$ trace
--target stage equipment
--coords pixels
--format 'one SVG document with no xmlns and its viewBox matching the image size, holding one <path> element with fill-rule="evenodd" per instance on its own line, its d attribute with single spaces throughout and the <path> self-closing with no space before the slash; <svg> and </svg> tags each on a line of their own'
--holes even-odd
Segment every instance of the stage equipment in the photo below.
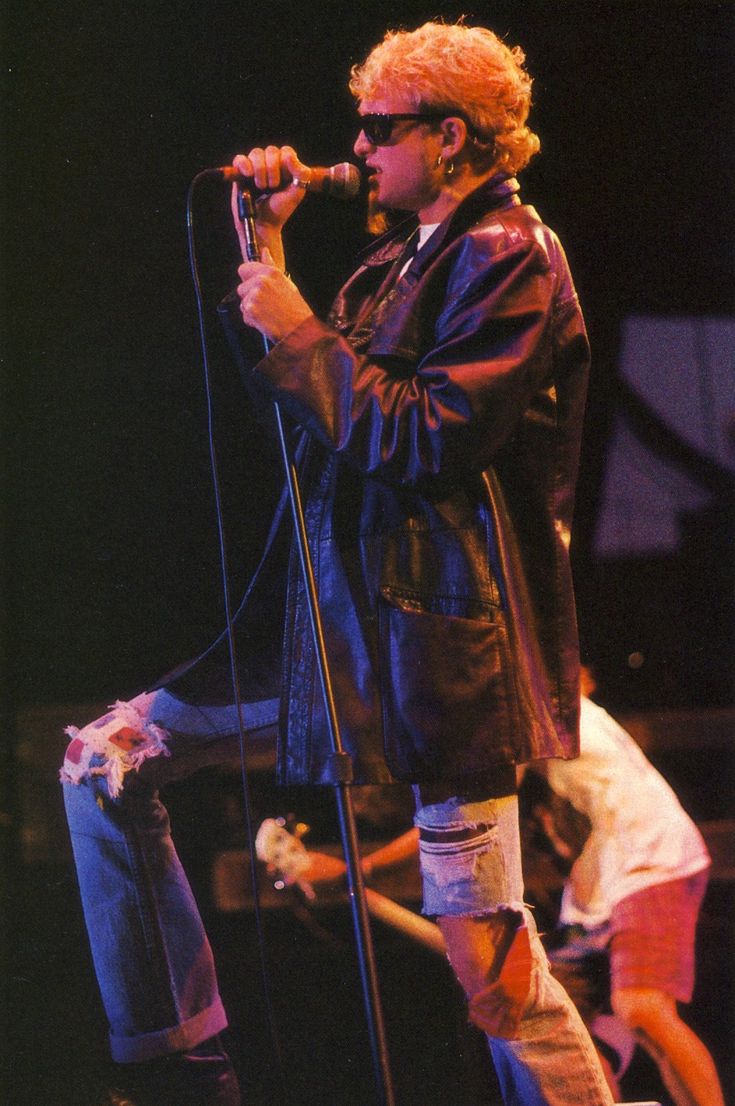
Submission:
<svg viewBox="0 0 735 1106">
<path fill-rule="evenodd" d="M 343 748 L 329 671 L 315 581 L 308 543 L 296 467 L 290 458 L 280 408 L 274 403 L 274 413 L 294 525 L 295 538 L 306 594 L 332 752 L 330 760 L 330 782 L 334 788 L 347 874 L 348 890 L 372 1055 L 378 1106 L 394 1106 L 395 1100 L 388 1058 L 382 1009 L 363 877 L 359 858 L 354 810 L 350 790 L 353 774 L 352 758 Z M 208 413 L 210 457 L 217 518 L 224 603 L 233 699 L 238 718 L 242 791 L 247 834 L 251 856 L 256 855 L 247 770 L 246 747 L 230 591 L 228 561 L 217 458 L 214 444 L 212 396 L 202 292 L 196 263 L 193 224 L 193 194 L 198 183 L 205 179 L 232 180 L 232 167 L 203 169 L 190 183 L 187 200 L 187 227 L 191 274 L 195 288 Z M 311 170 L 301 183 L 309 192 L 312 180 L 317 192 L 348 197 L 359 191 L 359 171 L 353 166 L 346 170 Z M 271 1035 L 285 1099 L 288 1098 L 283 1065 L 267 979 L 267 970 L 255 863 L 251 867 L 256 924 L 260 943 L 261 976 Z M 246 260 L 261 260 L 255 227 L 253 193 L 247 186 L 238 188 L 238 214 L 242 224 L 246 246 Z M 352 183 L 335 191 L 324 183 L 339 178 Z M 271 345 L 264 336 L 264 348 L 267 353 Z M 235 178 L 246 180 L 235 170 Z"/>
<path fill-rule="evenodd" d="M 352 757 L 343 747 L 322 626 L 318 596 L 309 547 L 296 466 L 290 457 L 283 421 L 278 402 L 274 402 L 274 411 L 292 514 L 296 544 L 308 602 L 308 608 L 332 752 L 329 773 L 336 800 L 342 843 L 347 869 L 348 891 L 370 1038 L 378 1100 L 381 1106 L 393 1106 L 394 1100 L 376 966 L 363 877 L 360 862 L 354 810 L 350 788 L 353 778 Z M 239 188 L 238 212 L 243 225 L 248 261 L 260 261 L 260 254 L 255 227 L 253 196 L 248 188 Z M 265 336 L 263 340 L 266 354 L 272 346 Z"/>
<path fill-rule="evenodd" d="M 328 167 L 309 167 L 304 177 L 292 178 L 291 174 L 283 170 L 280 188 L 284 188 L 294 182 L 307 192 L 342 199 L 353 199 L 359 194 L 362 179 L 358 168 L 352 163 L 344 162 Z M 225 166 L 211 169 L 204 172 L 228 182 L 247 183 L 247 189 L 253 194 L 258 195 L 277 190 L 259 190 L 253 184 L 251 178 L 246 178 L 233 166 Z"/>
</svg>

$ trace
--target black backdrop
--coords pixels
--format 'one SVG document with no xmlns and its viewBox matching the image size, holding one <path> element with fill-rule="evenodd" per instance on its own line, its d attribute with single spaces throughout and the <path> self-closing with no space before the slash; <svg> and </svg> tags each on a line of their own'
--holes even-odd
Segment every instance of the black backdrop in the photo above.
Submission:
<svg viewBox="0 0 735 1106">
<path fill-rule="evenodd" d="M 308 163 L 327 164 L 349 157 L 355 122 L 346 83 L 349 70 L 392 24 L 411 26 L 438 14 L 453 19 L 462 11 L 525 47 L 536 81 L 535 121 L 544 152 L 525 176 L 525 194 L 561 235 L 570 256 L 591 331 L 595 361 L 578 520 L 577 559 L 584 579 L 592 571 L 590 539 L 615 387 L 616 342 L 620 320 L 628 313 L 718 314 L 732 309 L 732 3 L 503 1 L 464 7 L 422 2 L 224 4 L 151 0 L 144 3 L 14 2 L 6 26 L 7 126 L 12 157 L 6 178 L 10 256 L 5 294 L 10 336 L 3 415 L 7 478 L 8 691 L 17 704 L 93 700 L 131 692 L 197 648 L 221 624 L 220 586 L 195 309 L 186 257 L 185 194 L 193 174 L 261 141 L 291 141 Z M 274 458 L 252 434 L 249 413 L 220 348 L 212 311 L 234 275 L 236 259 L 223 187 L 209 184 L 199 193 L 196 215 L 215 364 L 217 434 L 223 455 L 228 525 L 236 578 L 251 565 L 277 480 Z M 316 305 L 324 305 L 363 239 L 356 209 L 312 199 L 299 211 L 292 233 L 292 268 Z"/>
</svg>

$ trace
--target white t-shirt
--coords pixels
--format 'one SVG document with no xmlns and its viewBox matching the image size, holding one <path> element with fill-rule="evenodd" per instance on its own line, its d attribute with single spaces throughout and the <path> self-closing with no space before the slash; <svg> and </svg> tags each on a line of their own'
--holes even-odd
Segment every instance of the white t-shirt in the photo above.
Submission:
<svg viewBox="0 0 735 1106">
<path fill-rule="evenodd" d="M 416 252 L 422 248 L 441 223 L 434 223 L 432 224 L 419 224 L 417 230 L 418 239 L 416 248 Z M 403 275 L 413 260 L 413 254 L 407 258 L 401 269 L 399 277 Z"/>
<path fill-rule="evenodd" d="M 573 866 L 563 892 L 560 920 L 563 924 L 579 924 L 591 929 L 609 920 L 614 905 L 643 888 L 693 875 L 709 865 L 709 856 L 700 832 L 681 806 L 673 790 L 643 754 L 636 741 L 603 709 L 583 696 L 581 704 L 581 754 L 576 760 L 546 760 L 542 768 L 551 788 L 589 818 L 592 829 L 582 851 Z"/>
</svg>

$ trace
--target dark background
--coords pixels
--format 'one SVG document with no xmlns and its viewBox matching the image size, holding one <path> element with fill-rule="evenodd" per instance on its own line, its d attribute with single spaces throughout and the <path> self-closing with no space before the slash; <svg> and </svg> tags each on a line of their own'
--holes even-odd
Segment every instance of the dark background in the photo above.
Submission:
<svg viewBox="0 0 735 1106">
<path fill-rule="evenodd" d="M 15 2 L 6 15 L 5 201 L 3 466 L 4 714 L 7 741 L 3 767 L 11 854 L 19 860 L 26 827 L 17 823 L 24 768 L 13 756 L 19 712 L 126 697 L 210 640 L 223 618 L 197 317 L 187 257 L 185 193 L 195 173 L 262 142 L 291 142 L 306 163 L 329 164 L 350 157 L 356 122 L 346 78 L 387 27 L 465 14 L 524 47 L 535 84 L 534 127 L 542 137 L 542 154 L 523 176 L 524 196 L 560 234 L 571 262 L 590 330 L 594 362 L 578 508 L 575 554 L 583 638 L 602 676 L 608 704 L 620 709 L 721 708 L 732 705 L 731 499 L 727 490 L 705 519 L 693 519 L 678 555 L 605 565 L 594 556 L 592 542 L 608 433 L 618 400 L 616 361 L 621 321 L 628 315 L 720 315 L 733 313 L 733 5 L 728 2 L 502 2 L 465 6 L 413 2 L 223 4 L 149 0 L 143 3 Z M 280 479 L 276 459 L 257 434 L 220 340 L 213 308 L 232 283 L 237 263 L 224 186 L 207 182 L 195 196 L 195 226 L 206 299 L 205 324 L 212 350 L 216 436 L 223 469 L 226 520 L 235 587 L 253 565 Z M 290 269 L 316 307 L 325 306 L 363 240 L 361 209 L 313 198 L 304 203 L 292 225 Z M 74 965 L 82 942 L 66 873 L 57 879 L 60 917 L 71 910 L 68 953 Z M 56 766 L 65 742 L 60 727 L 39 740 L 38 761 Z M 43 868 L 46 889 L 22 924 L 40 924 L 53 875 Z M 699 779 L 689 760 L 681 775 L 695 795 Z M 49 1030 L 27 1014 L 30 1037 Z M 639 669 L 627 662 L 636 650 L 647 659 Z"/>
</svg>

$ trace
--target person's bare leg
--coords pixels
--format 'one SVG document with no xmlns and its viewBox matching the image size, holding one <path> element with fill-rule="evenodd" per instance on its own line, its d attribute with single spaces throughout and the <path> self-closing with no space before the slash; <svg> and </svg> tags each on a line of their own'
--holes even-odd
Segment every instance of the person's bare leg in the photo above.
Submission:
<svg viewBox="0 0 735 1106">
<path fill-rule="evenodd" d="M 724 1106 L 724 1099 L 714 1062 L 706 1046 L 694 1032 L 679 1016 L 675 999 L 662 991 L 645 988 L 622 988 L 612 992 L 611 1001 L 614 1012 L 633 1030 L 643 1046 L 651 1054 L 659 1069 L 662 1080 L 677 1106 Z"/>
</svg>

